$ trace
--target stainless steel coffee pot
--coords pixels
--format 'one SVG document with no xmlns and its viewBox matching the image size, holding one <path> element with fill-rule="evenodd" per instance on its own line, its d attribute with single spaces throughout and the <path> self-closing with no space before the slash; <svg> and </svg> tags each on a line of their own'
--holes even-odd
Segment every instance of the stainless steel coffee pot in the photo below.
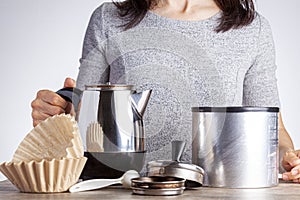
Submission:
<svg viewBox="0 0 300 200">
<path fill-rule="evenodd" d="M 133 85 L 117 85 L 105 84 L 103 85 L 90 85 L 86 86 L 85 90 L 81 91 L 75 88 L 64 88 L 56 92 L 65 99 L 73 103 L 76 113 L 76 117 L 86 152 L 92 154 L 92 158 L 103 163 L 108 166 L 118 170 L 122 172 L 128 169 L 134 169 L 141 168 L 143 163 L 139 163 L 139 167 L 126 166 L 127 161 L 129 166 L 131 161 L 136 163 L 142 162 L 144 155 L 139 154 L 140 159 L 132 155 L 138 152 L 145 152 L 144 139 L 144 135 L 143 116 L 149 99 L 151 94 L 151 90 L 147 90 L 139 93 L 133 90 Z"/>
</svg>

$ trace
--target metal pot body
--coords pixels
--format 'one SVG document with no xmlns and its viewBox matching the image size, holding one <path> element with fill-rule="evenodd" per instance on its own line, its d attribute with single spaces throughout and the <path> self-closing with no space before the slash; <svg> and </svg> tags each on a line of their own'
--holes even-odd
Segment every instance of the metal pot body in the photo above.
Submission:
<svg viewBox="0 0 300 200">
<path fill-rule="evenodd" d="M 144 151 L 144 130 L 142 117 L 135 109 L 132 105 L 131 95 L 134 91 L 131 90 L 131 86 L 113 86 L 100 86 L 88 86 L 84 92 L 83 92 L 77 118 L 79 128 L 83 138 L 86 150 L 90 152 L 129 152 Z M 97 138 L 98 136 L 102 134 L 101 138 Z"/>
<path fill-rule="evenodd" d="M 132 89 L 133 85 L 114 85 L 107 84 L 103 85 L 88 85 L 84 91 L 80 91 L 75 88 L 64 88 L 56 92 L 67 100 L 73 103 L 76 114 L 76 118 L 83 142 L 85 151 L 85 156 L 89 158 L 81 175 L 81 179 L 104 178 L 118 178 L 126 171 L 132 169 L 140 171 L 144 165 L 145 155 L 143 116 L 144 111 L 148 102 L 152 90 L 145 91 L 138 93 Z"/>
<path fill-rule="evenodd" d="M 192 162 L 203 168 L 205 172 L 203 186 L 234 188 L 253 188 L 270 187 L 278 185 L 278 114 L 279 108 L 236 107 L 219 107 L 215 108 L 211 107 L 192 107 L 192 114 L 193 121 L 192 132 L 193 136 L 192 151 Z"/>
<path fill-rule="evenodd" d="M 139 114 L 133 105 L 131 95 L 135 92 L 130 88 L 133 86 L 123 85 L 99 85 L 95 86 L 87 86 L 85 91 L 83 92 L 78 112 L 78 125 L 86 148 L 85 156 L 89 159 L 83 171 L 82 176 L 83 179 L 99 178 L 116 178 L 121 176 L 126 171 L 132 169 L 139 171 L 141 170 L 144 164 L 145 157 L 144 136 L 144 131 L 142 115 Z"/>
</svg>

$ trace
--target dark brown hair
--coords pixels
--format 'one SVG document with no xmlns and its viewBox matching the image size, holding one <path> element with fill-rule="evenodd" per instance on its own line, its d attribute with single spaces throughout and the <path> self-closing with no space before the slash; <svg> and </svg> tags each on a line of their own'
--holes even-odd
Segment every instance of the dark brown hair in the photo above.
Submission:
<svg viewBox="0 0 300 200">
<path fill-rule="evenodd" d="M 222 14 L 219 25 L 214 29 L 218 32 L 224 32 L 230 29 L 235 28 L 239 28 L 246 25 L 250 24 L 253 20 L 255 16 L 255 10 L 253 0 L 214 0 L 218 7 L 222 10 Z M 119 10 L 119 16 L 127 21 L 124 25 L 125 29 L 129 29 L 137 25 L 144 17 L 148 10 L 154 8 L 157 4 L 159 0 L 127 0 L 120 2 L 113 2 Z"/>
</svg>

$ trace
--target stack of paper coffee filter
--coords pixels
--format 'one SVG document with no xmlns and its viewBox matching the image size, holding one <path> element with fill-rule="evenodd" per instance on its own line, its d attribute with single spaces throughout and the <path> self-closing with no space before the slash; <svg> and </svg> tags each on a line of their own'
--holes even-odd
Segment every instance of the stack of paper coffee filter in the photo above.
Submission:
<svg viewBox="0 0 300 200">
<path fill-rule="evenodd" d="M 14 154 L 11 162 L 5 162 L 0 165 L 0 170 L 21 192 L 35 192 L 39 193 L 62 192 L 66 191 L 77 182 L 86 162 L 87 158 L 83 157 L 84 150 L 78 127 L 76 121 L 71 115 L 61 114 L 49 118 L 39 124 L 30 132 L 26 136 L 20 144 Z"/>
</svg>

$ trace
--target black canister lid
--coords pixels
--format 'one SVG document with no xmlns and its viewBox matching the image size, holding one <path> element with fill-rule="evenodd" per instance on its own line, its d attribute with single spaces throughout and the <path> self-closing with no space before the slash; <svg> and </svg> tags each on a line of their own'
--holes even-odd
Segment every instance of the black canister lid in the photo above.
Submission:
<svg viewBox="0 0 300 200">
<path fill-rule="evenodd" d="M 279 112 L 279 108 L 277 107 L 259 107 L 243 106 L 245 107 L 242 106 L 238 107 L 192 107 L 192 112 Z"/>
</svg>

